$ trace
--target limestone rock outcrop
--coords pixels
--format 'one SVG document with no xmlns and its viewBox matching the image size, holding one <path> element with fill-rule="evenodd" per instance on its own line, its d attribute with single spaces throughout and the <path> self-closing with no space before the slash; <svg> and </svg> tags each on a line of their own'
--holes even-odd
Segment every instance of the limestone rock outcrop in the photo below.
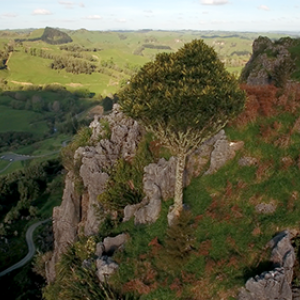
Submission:
<svg viewBox="0 0 300 300">
<path fill-rule="evenodd" d="M 117 263 L 113 261 L 111 257 L 115 251 L 120 250 L 129 238 L 126 234 L 120 234 L 114 237 L 106 237 L 102 242 L 97 244 L 95 254 L 97 258 L 94 263 L 95 263 L 97 269 L 96 274 L 100 282 L 106 282 L 110 275 L 112 275 L 119 267 Z"/>
<path fill-rule="evenodd" d="M 285 231 L 280 233 L 269 242 L 267 246 L 271 248 L 271 261 L 274 267 L 274 270 L 267 272 L 263 272 L 262 274 L 249 279 L 246 283 L 245 288 L 241 289 L 237 300 L 275 300 L 279 299 L 286 300 L 293 300 L 293 294 L 291 285 L 293 277 L 293 269 L 296 258 L 294 249 L 291 243 L 291 239 L 295 236 L 291 231 Z"/>
<path fill-rule="evenodd" d="M 54 220 L 53 227 L 55 239 L 54 251 L 51 260 L 47 265 L 47 281 L 52 282 L 55 278 L 55 265 L 68 246 L 75 241 L 79 232 L 83 233 L 88 236 L 97 234 L 102 220 L 99 217 L 98 211 L 103 209 L 97 200 L 98 196 L 104 192 L 111 168 L 119 158 L 131 161 L 135 154 L 137 147 L 142 135 L 142 130 L 136 121 L 127 117 L 119 110 L 119 106 L 115 104 L 111 114 L 103 116 L 96 116 L 91 124 L 92 134 L 90 141 L 91 145 L 78 148 L 74 155 L 74 163 L 80 166 L 78 174 L 70 172 L 66 178 L 66 187 L 64 193 L 62 205 L 54 209 Z M 174 197 L 174 192 L 176 168 L 176 157 L 171 157 L 168 161 L 163 159 L 144 167 L 143 188 L 145 196 L 141 203 L 126 206 L 124 210 L 124 221 L 128 221 L 131 217 L 135 217 L 135 224 L 154 223 L 159 216 L 161 209 L 161 201 Z M 187 160 L 187 166 L 184 176 L 184 186 L 188 185 L 192 177 L 200 175 L 207 163 L 210 162 L 210 167 L 206 174 L 212 174 L 232 158 L 237 150 L 243 147 L 243 143 L 229 143 L 223 129 L 221 131 L 198 148 Z M 75 183 L 78 178 L 82 182 L 83 190 L 79 194 L 76 190 Z M 99 245 L 97 252 L 106 254 L 106 245 Z"/>
<path fill-rule="evenodd" d="M 260 37 L 255 40 L 252 47 L 253 49 L 253 54 L 243 70 L 240 78 L 249 85 L 263 85 L 274 84 L 279 86 L 285 83 L 289 78 L 295 67 L 294 62 L 288 49 L 298 41 L 290 38 L 282 38 L 278 41 L 272 42 L 268 37 Z"/>
<path fill-rule="evenodd" d="M 107 282 L 108 277 L 114 273 L 119 267 L 118 264 L 113 261 L 110 257 L 106 256 L 102 256 L 102 257 L 96 260 L 96 267 L 97 269 L 96 274 L 100 282 Z"/>
<path fill-rule="evenodd" d="M 176 157 L 172 157 L 167 161 L 162 158 L 156 163 L 152 163 L 144 168 L 143 185 L 143 190 L 146 196 L 141 203 L 133 205 L 126 206 L 124 210 L 124 217 L 123 221 L 127 221 L 133 217 L 135 218 L 135 224 L 143 224 L 155 222 L 159 216 L 161 208 L 161 200 L 166 200 L 174 197 L 175 180 L 176 170 Z M 186 169 L 184 175 L 184 186 L 188 186 L 192 178 L 200 175 L 206 165 L 210 162 L 210 167 L 204 174 L 211 174 L 215 172 L 225 164 L 226 162 L 234 157 L 236 152 L 244 146 L 244 142 L 229 142 L 223 129 L 214 136 L 206 141 L 187 158 Z M 167 217 L 171 220 L 173 218 L 171 215 Z"/>
<path fill-rule="evenodd" d="M 60 206 L 53 209 L 53 220 L 54 242 L 54 249 L 53 255 L 50 261 L 46 265 L 46 275 L 48 283 L 53 281 L 55 278 L 55 265 L 59 259 L 62 253 L 64 253 L 68 247 L 70 245 L 76 240 L 77 234 L 77 226 L 80 220 L 80 197 L 76 195 L 73 178 L 73 174 L 69 173 L 66 177 L 65 182 L 65 187 L 62 202 Z"/>
<path fill-rule="evenodd" d="M 69 172 L 66 177 L 65 188 L 61 206 L 54 208 L 53 215 L 53 227 L 55 242 L 53 255 L 46 268 L 47 280 L 50 284 L 55 278 L 55 265 L 58 261 L 62 253 L 64 253 L 68 246 L 76 240 L 79 231 L 88 236 L 98 233 L 99 225 L 101 221 L 98 215 L 98 210 L 102 208 L 97 200 L 98 195 L 104 191 L 106 183 L 109 177 L 108 171 L 115 163 L 117 159 L 121 157 L 129 161 L 134 155 L 142 134 L 141 129 L 137 122 L 127 117 L 119 110 L 119 106 L 115 103 L 112 113 L 108 115 L 99 117 L 95 117 L 92 123 L 92 135 L 91 140 L 94 146 L 87 146 L 78 148 L 74 155 L 74 162 L 81 162 L 79 174 Z M 76 191 L 75 185 L 76 175 L 83 182 L 84 192 L 80 196 Z"/>
<path fill-rule="evenodd" d="M 176 159 L 172 157 L 167 161 L 163 158 L 156 163 L 152 163 L 144 168 L 143 183 L 143 189 L 145 196 L 141 203 L 133 205 L 127 205 L 124 210 L 124 217 L 123 221 L 128 221 L 131 217 L 135 216 L 135 224 L 139 224 L 152 223 L 156 221 L 159 216 L 161 208 L 161 199 L 166 200 L 173 197 L 173 193 L 175 184 L 175 177 Z"/>
</svg>

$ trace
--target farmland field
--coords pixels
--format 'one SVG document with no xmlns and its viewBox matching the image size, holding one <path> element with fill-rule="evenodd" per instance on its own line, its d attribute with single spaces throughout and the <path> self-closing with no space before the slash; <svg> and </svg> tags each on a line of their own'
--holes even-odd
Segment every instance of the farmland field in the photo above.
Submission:
<svg viewBox="0 0 300 300">
<path fill-rule="evenodd" d="M 154 59 L 159 52 L 175 52 L 186 43 L 196 39 L 202 39 L 209 45 L 213 47 L 229 72 L 238 77 L 243 67 L 251 56 L 253 40 L 260 35 L 265 35 L 273 39 L 277 39 L 285 35 L 273 33 L 247 33 L 204 31 L 154 31 L 150 30 L 109 32 L 80 30 L 73 31 L 63 30 L 74 42 L 57 45 L 47 43 L 39 38 L 43 35 L 44 29 L 37 30 L 9 31 L 0 31 L 0 50 L 11 49 L 7 54 L 6 66 L 0 68 L 0 118 L 0 133 L 5 141 L 0 142 L 0 154 L 9 151 L 30 155 L 46 155 L 59 152 L 62 142 L 70 139 L 77 129 L 88 121 L 85 117 L 90 108 L 100 103 L 101 99 L 106 98 L 109 102 L 113 102 L 113 96 L 141 66 Z M 2 135 L 9 132 L 28 134 L 16 143 L 8 141 L 8 136 Z M 21 162 L 15 162 L 4 172 L 9 172 L 22 167 Z M 6 162 L 0 161 L 0 170 L 6 167 Z"/>
</svg>

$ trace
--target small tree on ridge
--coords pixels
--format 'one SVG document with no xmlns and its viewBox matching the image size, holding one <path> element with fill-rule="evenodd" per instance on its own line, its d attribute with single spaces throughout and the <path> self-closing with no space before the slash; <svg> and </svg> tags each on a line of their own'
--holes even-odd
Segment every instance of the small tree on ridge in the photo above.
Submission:
<svg viewBox="0 0 300 300">
<path fill-rule="evenodd" d="M 162 53 L 157 55 L 155 61 L 145 64 L 136 75 L 132 77 L 129 83 L 120 93 L 120 104 L 123 111 L 132 118 L 140 122 L 150 131 L 177 156 L 177 162 L 174 205 L 174 212 L 178 215 L 182 208 L 183 177 L 187 155 L 194 151 L 200 144 L 215 134 L 228 123 L 227 122 L 243 110 L 245 101 L 245 93 L 241 91 L 235 78 L 225 70 L 223 63 L 218 59 L 215 51 L 201 40 L 195 40 L 190 43 L 186 44 L 175 53 Z"/>
</svg>

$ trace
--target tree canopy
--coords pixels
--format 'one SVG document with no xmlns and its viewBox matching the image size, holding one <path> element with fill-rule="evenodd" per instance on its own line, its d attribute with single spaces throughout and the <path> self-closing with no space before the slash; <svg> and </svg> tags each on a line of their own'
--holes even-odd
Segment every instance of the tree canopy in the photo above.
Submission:
<svg viewBox="0 0 300 300">
<path fill-rule="evenodd" d="M 175 194 L 175 204 L 179 209 L 182 205 L 182 179 L 186 156 L 206 140 L 218 132 L 231 119 L 243 110 L 245 101 L 245 93 L 241 91 L 238 84 L 233 75 L 227 72 L 223 64 L 218 58 L 215 51 L 201 40 L 195 40 L 186 44 L 175 53 L 162 53 L 157 55 L 155 61 L 145 64 L 137 74 L 132 77 L 130 81 L 120 93 L 120 103 L 123 111 L 131 117 L 140 122 L 149 130 L 153 132 L 159 139 L 177 155 L 177 168 Z"/>
</svg>

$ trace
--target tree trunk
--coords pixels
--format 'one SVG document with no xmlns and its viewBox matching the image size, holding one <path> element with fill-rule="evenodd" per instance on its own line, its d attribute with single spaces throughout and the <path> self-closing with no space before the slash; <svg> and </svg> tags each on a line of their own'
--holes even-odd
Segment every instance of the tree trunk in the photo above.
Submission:
<svg viewBox="0 0 300 300">
<path fill-rule="evenodd" d="M 185 152 L 181 151 L 179 151 L 179 153 L 177 157 L 176 176 L 175 187 L 174 208 L 176 210 L 180 213 L 181 209 L 182 211 L 183 199 L 183 178 L 186 160 L 186 156 Z"/>
</svg>

